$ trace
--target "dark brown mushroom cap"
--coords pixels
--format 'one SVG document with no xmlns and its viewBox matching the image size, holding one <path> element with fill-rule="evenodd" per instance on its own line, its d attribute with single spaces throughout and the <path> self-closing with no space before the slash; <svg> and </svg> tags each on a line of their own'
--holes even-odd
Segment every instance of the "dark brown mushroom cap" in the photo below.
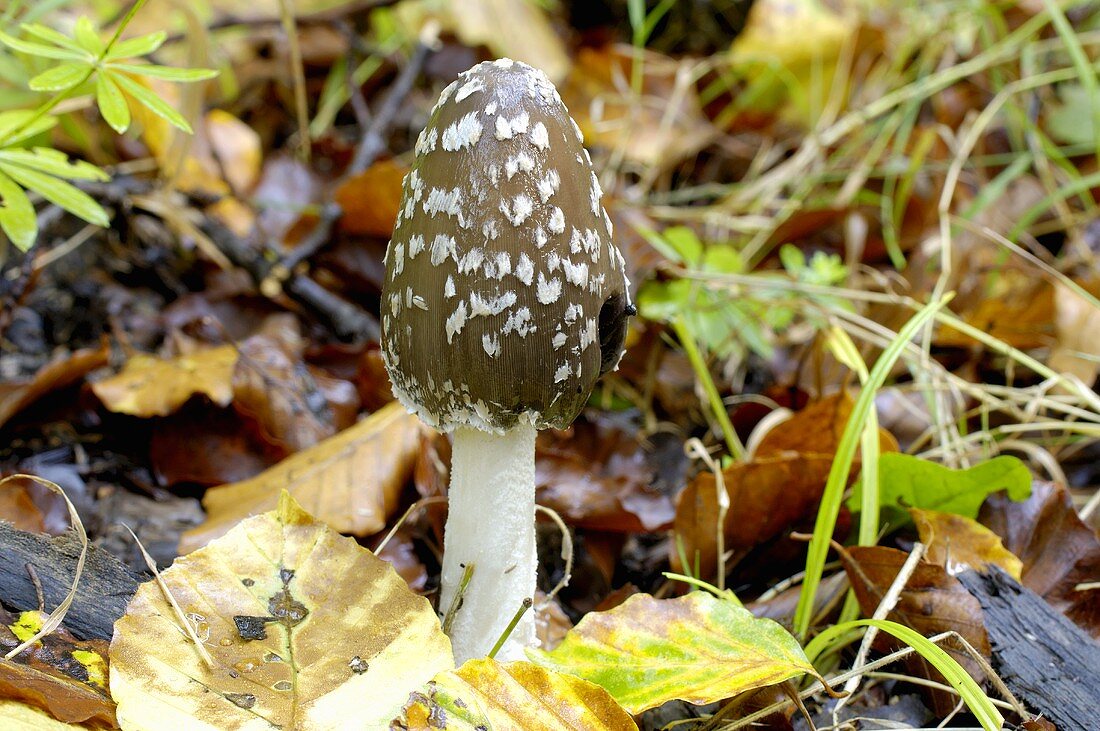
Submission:
<svg viewBox="0 0 1100 731">
<path fill-rule="evenodd" d="M 611 223 L 600 203 L 601 191 L 579 131 L 550 81 L 538 69 L 502 58 L 472 67 L 445 89 L 416 145 L 416 160 L 404 183 L 402 205 L 386 256 L 386 277 L 382 295 L 382 352 L 396 397 L 426 422 L 444 431 L 467 425 L 489 431 L 507 430 L 523 419 L 539 427 L 567 427 L 584 405 L 598 377 L 618 364 L 629 314 L 633 314 L 622 257 L 612 242 Z"/>
</svg>

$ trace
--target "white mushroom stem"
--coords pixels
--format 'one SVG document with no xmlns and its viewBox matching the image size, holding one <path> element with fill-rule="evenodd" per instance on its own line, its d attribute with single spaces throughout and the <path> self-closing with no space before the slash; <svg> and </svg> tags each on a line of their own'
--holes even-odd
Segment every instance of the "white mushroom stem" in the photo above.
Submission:
<svg viewBox="0 0 1100 731">
<path fill-rule="evenodd" d="M 519 423 L 501 436 L 472 428 L 458 428 L 454 432 L 448 514 L 445 533 L 440 612 L 445 615 L 462 579 L 465 564 L 474 563 L 473 575 L 462 596 L 462 605 L 453 618 L 450 633 L 456 664 L 488 654 L 526 598 L 533 599 L 536 583 L 535 500 L 535 426 Z M 535 645 L 533 610 L 528 610 L 496 656 L 498 660 L 526 659 L 522 648 Z"/>
</svg>

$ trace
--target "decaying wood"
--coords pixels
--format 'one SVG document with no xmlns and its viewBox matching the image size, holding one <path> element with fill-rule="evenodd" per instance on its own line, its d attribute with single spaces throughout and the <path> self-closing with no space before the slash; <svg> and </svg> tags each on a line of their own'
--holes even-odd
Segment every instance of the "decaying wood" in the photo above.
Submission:
<svg viewBox="0 0 1100 731">
<path fill-rule="evenodd" d="M 53 610 L 64 598 L 70 589 L 82 545 L 72 532 L 56 537 L 21 531 L 0 520 L 0 601 L 16 610 L 37 609 L 39 602 L 34 576 L 40 584 L 47 612 Z M 122 616 L 141 579 L 112 555 L 90 545 L 77 593 L 64 621 L 65 626 L 80 639 L 111 639 L 114 621 Z"/>
<path fill-rule="evenodd" d="M 1036 594 L 1018 583 L 1000 568 L 992 567 L 989 573 L 965 572 L 957 576 L 967 589 L 981 604 L 985 618 L 985 624 L 993 651 L 993 665 L 1009 689 L 1025 704 L 1053 722 L 1060 731 L 1087 731 L 1097 728 L 1097 710 L 1100 706 L 1100 644 Z"/>
</svg>

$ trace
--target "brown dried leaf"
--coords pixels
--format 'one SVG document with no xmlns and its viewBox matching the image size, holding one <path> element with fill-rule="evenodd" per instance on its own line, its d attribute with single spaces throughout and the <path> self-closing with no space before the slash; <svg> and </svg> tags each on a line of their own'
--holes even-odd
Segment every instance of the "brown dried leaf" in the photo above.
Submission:
<svg viewBox="0 0 1100 731">
<path fill-rule="evenodd" d="M 347 233 L 388 238 L 392 232 L 400 205 L 403 179 L 408 169 L 393 160 L 384 160 L 371 165 L 366 171 L 343 182 L 335 191 L 333 197 L 343 211 L 339 224 L 341 229 Z"/>
<path fill-rule="evenodd" d="M 909 512 L 918 530 L 921 542 L 927 546 L 925 560 L 944 567 L 952 576 L 967 568 L 982 571 L 989 564 L 1000 566 L 1015 579 L 1020 580 L 1022 565 L 1020 559 L 1006 549 L 998 536 L 986 527 L 971 519 L 954 513 L 909 508 Z"/>
<path fill-rule="evenodd" d="M 793 524 L 811 513 L 820 500 L 833 459 L 827 455 L 784 452 L 747 463 L 736 463 L 723 470 L 723 479 L 730 503 L 724 526 L 726 549 L 748 549 L 774 538 Z M 711 577 L 716 569 L 718 508 L 716 482 L 713 472 L 703 471 L 679 495 L 674 529 L 693 571 L 697 560 L 701 577 Z M 678 548 L 671 546 L 674 570 L 681 570 Z"/>
<path fill-rule="evenodd" d="M 17 530 L 32 532 L 42 532 L 46 529 L 43 513 L 37 506 L 24 485 L 12 481 L 0 487 L 0 521 L 11 523 Z"/>
<path fill-rule="evenodd" d="M 1075 375 L 1087 385 L 1093 384 L 1100 369 L 1100 338 L 1095 337 L 1100 330 L 1100 310 L 1094 304 L 1063 284 L 1056 284 L 1054 293 L 1055 323 L 1057 335 L 1057 345 L 1052 351 L 1047 364 L 1056 371 Z M 1094 294 L 1100 291 L 1100 280 L 1081 283 L 1084 288 Z"/>
<path fill-rule="evenodd" d="M 1079 584 L 1096 581 L 1100 574 L 1100 541 L 1095 532 L 1082 522 L 1073 507 L 1071 497 L 1063 486 L 1048 482 L 1034 481 L 1030 498 L 1021 502 L 1015 502 L 1000 494 L 989 496 L 979 514 L 979 521 L 1003 539 L 1006 548 L 1020 558 L 1023 563 L 1021 583 L 1038 594 L 1093 636 L 1100 638 L 1100 604 L 1097 589 L 1076 590 Z"/>
<path fill-rule="evenodd" d="M 274 508 L 284 488 L 308 511 L 340 532 L 366 537 L 381 530 L 395 509 L 400 491 L 410 474 L 419 448 L 420 421 L 395 402 L 350 428 L 306 450 L 294 454 L 254 478 L 208 490 L 203 501 L 208 514 L 206 522 L 182 535 L 180 552 L 189 552 L 222 535 L 244 518 Z"/>
<path fill-rule="evenodd" d="M 606 420 L 596 421 L 578 421 L 566 432 L 547 430 L 540 432 L 536 446 L 536 485 L 538 502 L 555 510 L 571 525 L 599 530 L 626 532 L 648 532 L 662 530 L 671 525 L 675 512 L 670 497 L 650 487 L 654 477 L 654 470 L 634 435 Z"/>
<path fill-rule="evenodd" d="M 37 371 L 32 379 L 26 380 L 0 382 L 0 426 L 6 424 L 12 417 L 44 395 L 64 387 L 82 378 L 90 372 L 106 364 L 109 352 L 106 346 L 94 349 L 81 349 L 67 355 L 63 355 L 51 361 Z"/>
<path fill-rule="evenodd" d="M 117 375 L 92 384 L 93 391 L 110 411 L 141 417 L 165 416 L 176 411 L 195 394 L 204 394 L 219 406 L 226 406 L 233 398 L 232 376 L 238 359 L 237 349 L 231 345 L 224 345 L 168 359 L 141 354 L 131 357 Z"/>
<path fill-rule="evenodd" d="M 264 443 L 252 425 L 232 409 L 214 409 L 204 405 L 200 408 L 185 407 L 180 412 L 153 424 L 149 456 L 160 484 L 169 487 L 182 483 L 211 486 L 240 481 L 256 475 L 277 461 L 281 454 Z"/>
<path fill-rule="evenodd" d="M 987 659 L 991 652 L 980 603 L 963 586 L 941 566 L 921 560 L 911 575 L 894 608 L 888 613 L 887 618 L 910 627 L 927 636 L 947 631 L 956 631 Z M 856 546 L 841 552 L 840 556 L 864 615 L 872 616 L 909 556 L 905 552 L 883 546 Z M 919 655 L 912 655 L 905 660 L 911 674 L 944 683 L 943 677 Z M 970 656 L 947 643 L 943 647 L 978 681 L 984 677 L 980 668 Z M 934 691 L 927 696 L 938 714 L 947 714 L 954 706 L 958 697 Z M 891 642 L 880 635 L 880 640 L 884 643 Z"/>
<path fill-rule="evenodd" d="M 812 402 L 789 419 L 777 425 L 763 437 L 755 451 L 754 458 L 758 459 L 788 451 L 795 451 L 803 454 L 834 455 L 855 402 L 846 390 L 837 394 Z M 880 449 L 884 452 L 898 452 L 897 442 L 889 432 L 880 429 Z"/>
</svg>

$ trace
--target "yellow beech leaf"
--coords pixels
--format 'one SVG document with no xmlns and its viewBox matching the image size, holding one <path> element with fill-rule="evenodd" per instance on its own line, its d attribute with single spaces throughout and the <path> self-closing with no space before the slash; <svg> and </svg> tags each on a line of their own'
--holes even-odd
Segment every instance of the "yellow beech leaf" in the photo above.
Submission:
<svg viewBox="0 0 1100 731">
<path fill-rule="evenodd" d="M 556 672 L 528 662 L 499 663 L 487 658 L 467 661 L 461 668 L 440 673 L 421 692 L 413 693 L 400 718 L 390 728 L 417 731 L 444 729 L 456 731 L 476 731 L 482 729 L 521 729 L 528 731 L 636 731 L 637 726 L 627 712 L 601 687 L 575 676 Z"/>
<path fill-rule="evenodd" d="M 544 666 L 578 676 L 602 686 L 632 715 L 677 699 L 700 705 L 715 702 L 749 690 L 774 684 L 808 673 L 816 674 L 797 641 L 782 626 L 772 620 L 756 618 L 732 597 L 718 598 L 704 591 L 694 591 L 682 598 L 659 600 L 647 594 L 635 594 L 613 610 L 587 613 L 556 649 L 550 652 L 528 650 L 528 655 Z"/>
<path fill-rule="evenodd" d="M 396 508 L 400 491 L 412 470 L 419 452 L 420 421 L 396 402 L 392 402 L 367 418 L 312 447 L 296 453 L 254 477 L 208 490 L 203 499 L 207 521 L 182 535 L 180 551 L 186 553 L 225 533 L 245 517 L 275 508 L 281 491 L 285 489 L 311 513 L 340 532 L 363 536 L 375 533 L 384 528 L 388 517 Z"/>
<path fill-rule="evenodd" d="M 1017 580 L 1021 578 L 1022 562 L 1018 557 L 1006 549 L 998 535 L 973 519 L 953 513 L 911 508 L 909 512 L 919 533 L 920 539 L 927 547 L 925 560 L 944 567 L 952 575 L 968 567 L 979 571 L 990 563 L 1002 568 Z"/>
<path fill-rule="evenodd" d="M 93 384 L 91 389 L 110 411 L 141 417 L 166 416 L 176 411 L 193 395 L 204 394 L 220 406 L 228 405 L 233 397 L 232 375 L 239 355 L 234 345 L 224 345 L 169 359 L 164 359 L 144 354 L 134 355 L 117 375 Z"/>
<path fill-rule="evenodd" d="M 242 522 L 226 536 L 177 561 L 160 575 L 213 662 L 205 663 L 156 582 L 142 584 L 115 629 L 110 651 L 110 684 L 121 726 L 128 731 L 183 729 L 190 731 L 379 729 L 395 717 L 413 692 L 438 673 L 453 666 L 450 644 L 427 600 L 412 593 L 390 565 L 309 515 L 284 491 L 277 509 Z"/>
</svg>

